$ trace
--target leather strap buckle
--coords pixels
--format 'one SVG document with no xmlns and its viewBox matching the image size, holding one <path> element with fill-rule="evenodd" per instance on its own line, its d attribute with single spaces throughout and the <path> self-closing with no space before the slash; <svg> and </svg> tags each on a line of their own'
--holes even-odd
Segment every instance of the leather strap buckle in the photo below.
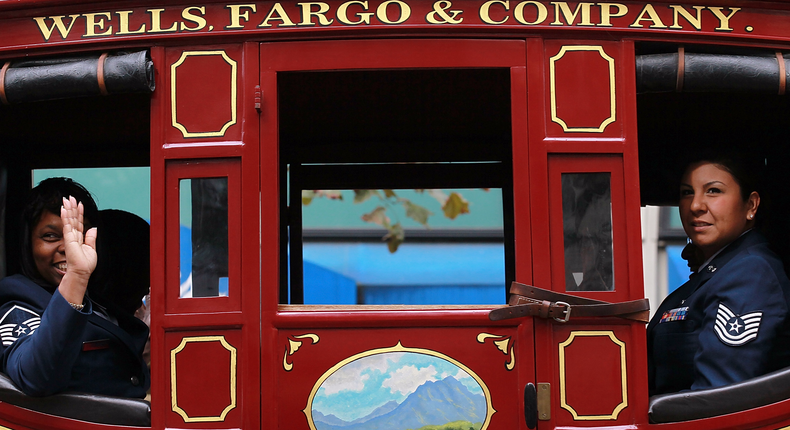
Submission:
<svg viewBox="0 0 790 430">
<path fill-rule="evenodd" d="M 566 308 L 563 312 L 564 316 L 564 318 L 560 318 L 554 317 L 553 319 L 558 322 L 562 323 L 566 323 L 568 322 L 571 315 L 571 305 L 566 302 L 558 301 L 554 303 L 557 305 L 562 305 L 566 306 Z"/>
</svg>

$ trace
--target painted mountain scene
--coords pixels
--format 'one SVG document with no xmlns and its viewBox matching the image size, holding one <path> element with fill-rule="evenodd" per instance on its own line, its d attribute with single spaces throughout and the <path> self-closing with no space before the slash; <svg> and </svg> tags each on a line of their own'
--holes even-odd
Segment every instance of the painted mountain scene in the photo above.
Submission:
<svg viewBox="0 0 790 430">
<path fill-rule="evenodd" d="M 488 416 L 488 402 L 480 383 L 461 367 L 439 356 L 419 352 L 395 351 L 369 355 L 352 361 L 339 368 L 324 380 L 312 401 L 312 419 L 316 430 L 481 430 Z"/>
</svg>

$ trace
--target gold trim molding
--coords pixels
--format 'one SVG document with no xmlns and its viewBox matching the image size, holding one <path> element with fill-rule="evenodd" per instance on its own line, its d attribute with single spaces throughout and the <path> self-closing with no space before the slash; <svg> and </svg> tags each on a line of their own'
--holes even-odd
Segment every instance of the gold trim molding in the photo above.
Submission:
<svg viewBox="0 0 790 430">
<path fill-rule="evenodd" d="M 567 340 L 559 344 L 559 361 L 560 395 L 561 407 L 571 413 L 574 420 L 616 420 L 620 412 L 628 406 L 627 387 L 626 356 L 626 344 L 622 341 L 618 339 L 612 331 L 572 331 Z M 616 345 L 620 348 L 621 385 L 622 395 L 622 402 L 615 407 L 611 414 L 591 415 L 579 415 L 566 401 L 566 382 L 565 375 L 566 371 L 565 360 L 565 348 L 569 346 L 576 337 L 581 337 L 584 336 L 596 336 L 607 337 Z"/>
<path fill-rule="evenodd" d="M 286 348 L 283 360 L 283 367 L 285 371 L 291 371 L 293 368 L 293 363 L 288 363 L 288 356 L 292 355 L 299 350 L 303 343 L 302 341 L 294 340 L 294 339 L 311 339 L 311 344 L 317 344 L 320 339 L 318 335 L 309 333 L 302 335 L 297 335 L 293 336 L 293 339 L 288 338 L 288 342 L 289 344 Z"/>
<path fill-rule="evenodd" d="M 181 342 L 175 349 L 171 350 L 171 401 L 172 411 L 178 414 L 183 418 L 185 422 L 219 422 L 224 421 L 227 414 L 236 407 L 236 388 L 237 382 L 236 377 L 237 353 L 236 348 L 231 345 L 226 341 L 224 336 L 201 336 L 199 337 L 186 337 L 182 338 Z M 189 342 L 219 342 L 224 348 L 230 352 L 230 392 L 231 402 L 223 411 L 219 416 L 201 417 L 191 417 L 182 409 L 178 406 L 177 395 L 176 354 L 183 350 Z"/>
<path fill-rule="evenodd" d="M 179 59 L 171 67 L 171 108 L 172 126 L 180 131 L 185 138 L 194 137 L 220 137 L 224 135 L 228 128 L 237 123 L 237 62 L 229 57 L 225 51 L 220 50 L 216 51 L 184 51 Z M 205 132 L 189 132 L 184 125 L 178 122 L 177 117 L 176 72 L 178 67 L 190 56 L 208 56 L 210 55 L 220 55 L 231 67 L 231 94 L 231 119 L 223 125 L 219 131 Z"/>
<path fill-rule="evenodd" d="M 439 352 L 427 349 L 404 347 L 399 340 L 395 346 L 369 350 L 357 354 L 347 358 L 339 362 L 328 370 L 316 381 L 308 398 L 307 404 L 305 408 L 302 412 L 306 415 L 309 426 L 311 430 L 317 430 L 312 418 L 312 408 L 313 400 L 324 381 L 344 366 L 356 360 L 366 357 L 379 354 L 393 352 L 408 352 L 428 355 L 445 360 L 460 368 L 472 377 L 480 386 L 484 392 L 484 396 L 486 400 L 487 415 L 481 427 L 481 430 L 486 430 L 490 424 L 492 416 L 496 411 L 493 407 L 490 390 L 481 378 L 469 368 L 460 362 L 450 357 Z"/>
<path fill-rule="evenodd" d="M 505 364 L 505 366 L 508 371 L 512 371 L 515 366 L 515 358 L 510 336 L 505 336 L 486 333 L 479 333 L 477 337 L 477 343 L 484 343 L 488 339 L 494 339 L 493 344 L 504 354 L 509 356 L 509 360 Z"/>
<path fill-rule="evenodd" d="M 550 88 L 551 120 L 562 127 L 564 132 L 581 132 L 602 133 L 607 126 L 616 121 L 615 75 L 614 58 L 606 54 L 602 46 L 586 45 L 577 45 L 575 46 L 562 46 L 558 54 L 550 58 Z M 567 52 L 572 52 L 575 51 L 597 51 L 603 59 L 607 61 L 609 65 L 610 107 L 610 116 L 601 123 L 599 127 L 595 128 L 591 127 L 569 127 L 565 121 L 558 117 L 557 112 L 555 70 L 555 63 L 559 60 L 564 57 Z"/>
</svg>

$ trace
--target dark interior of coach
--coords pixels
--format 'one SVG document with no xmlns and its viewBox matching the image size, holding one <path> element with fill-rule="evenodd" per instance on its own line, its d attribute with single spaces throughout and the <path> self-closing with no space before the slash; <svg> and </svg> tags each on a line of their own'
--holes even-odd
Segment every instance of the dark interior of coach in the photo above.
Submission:
<svg viewBox="0 0 790 430">
<path fill-rule="evenodd" d="M 725 81 L 722 86 L 696 90 L 644 93 L 637 95 L 637 108 L 640 168 L 640 184 L 642 205 L 675 206 L 678 196 L 678 184 L 682 170 L 690 159 L 702 157 L 738 157 L 744 166 L 758 172 L 757 177 L 761 190 L 762 229 L 784 261 L 786 269 L 790 268 L 790 225 L 786 221 L 790 203 L 783 188 L 790 159 L 790 96 L 779 94 L 779 78 L 774 76 L 768 79 L 770 85 L 765 88 L 740 88 Z M 689 45 L 684 47 L 686 56 L 699 54 L 732 58 L 741 64 L 747 64 L 742 71 L 747 74 L 758 75 L 760 70 L 749 69 L 749 61 L 754 60 L 776 64 L 776 50 Z M 643 43 L 637 45 L 637 56 L 677 52 L 678 45 Z"/>
<path fill-rule="evenodd" d="M 14 274 L 18 269 L 19 258 L 15 250 L 19 245 L 18 222 L 26 194 L 33 184 L 32 173 L 33 169 L 60 168 L 116 167 L 148 166 L 150 161 L 150 96 L 145 94 L 119 94 L 103 97 L 90 97 L 54 100 L 0 106 L 0 198 L 0 212 L 3 224 L 2 250 L 4 257 L 0 262 L 3 274 Z"/>
<path fill-rule="evenodd" d="M 515 279 L 513 235 L 510 78 L 508 69 L 420 69 L 412 70 L 297 72 L 278 74 L 278 96 L 280 125 L 281 201 L 281 254 L 290 257 L 281 259 L 280 302 L 285 304 L 322 303 L 316 296 L 305 300 L 302 251 L 305 235 L 302 224 L 301 190 L 430 189 L 502 189 L 503 236 L 478 235 L 473 231 L 445 231 L 420 228 L 406 231 L 407 242 L 492 242 L 504 245 L 505 266 L 499 269 L 504 275 L 499 301 L 506 302 L 507 286 Z M 375 231 L 370 234 L 334 235 L 330 240 L 381 243 L 382 231 Z M 442 297 L 443 304 L 451 304 L 452 297 Z M 309 237 L 309 241 L 330 239 Z"/>
</svg>

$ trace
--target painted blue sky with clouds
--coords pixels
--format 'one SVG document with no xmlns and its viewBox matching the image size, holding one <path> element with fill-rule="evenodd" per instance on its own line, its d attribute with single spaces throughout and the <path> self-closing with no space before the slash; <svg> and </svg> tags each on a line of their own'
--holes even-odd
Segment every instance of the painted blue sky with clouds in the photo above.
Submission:
<svg viewBox="0 0 790 430">
<path fill-rule="evenodd" d="M 471 393 L 483 395 L 483 391 L 478 382 L 462 369 L 447 360 L 427 354 L 412 352 L 387 352 L 358 359 L 342 367 L 323 382 L 312 403 L 312 408 L 326 415 L 331 414 L 346 421 L 352 421 L 370 414 L 378 407 L 392 400 L 400 403 L 426 381 L 436 381 L 451 376 L 465 385 Z"/>
</svg>

